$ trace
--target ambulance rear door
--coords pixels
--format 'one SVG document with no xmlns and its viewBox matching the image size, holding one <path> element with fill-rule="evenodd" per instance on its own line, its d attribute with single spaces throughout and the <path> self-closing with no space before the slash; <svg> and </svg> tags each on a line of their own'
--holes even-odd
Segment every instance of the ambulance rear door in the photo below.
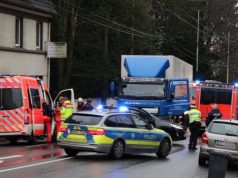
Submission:
<svg viewBox="0 0 238 178">
<path fill-rule="evenodd" d="M 24 106 L 23 97 L 24 97 L 22 89 L 22 83 L 20 78 L 16 77 L 6 76 L 7 77 L 2 77 L 0 80 L 0 133 L 20 133 L 24 131 Z"/>
</svg>

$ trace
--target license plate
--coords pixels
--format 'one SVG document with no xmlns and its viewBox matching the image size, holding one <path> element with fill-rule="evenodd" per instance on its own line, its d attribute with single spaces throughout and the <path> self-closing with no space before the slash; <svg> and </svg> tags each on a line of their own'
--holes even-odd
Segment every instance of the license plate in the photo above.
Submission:
<svg viewBox="0 0 238 178">
<path fill-rule="evenodd" d="M 225 146 L 225 145 L 224 141 L 216 140 L 215 143 L 217 146 Z"/>
<path fill-rule="evenodd" d="M 69 133 L 79 135 L 84 135 L 85 133 L 85 131 L 77 130 L 71 130 L 71 132 Z"/>
</svg>

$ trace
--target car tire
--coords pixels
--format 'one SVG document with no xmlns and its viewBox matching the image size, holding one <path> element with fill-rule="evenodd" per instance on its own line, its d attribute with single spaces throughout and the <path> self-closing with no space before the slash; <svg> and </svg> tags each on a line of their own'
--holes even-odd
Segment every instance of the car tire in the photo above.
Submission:
<svg viewBox="0 0 238 178">
<path fill-rule="evenodd" d="M 124 142 L 121 140 L 116 140 L 113 145 L 111 149 L 111 151 L 110 156 L 115 159 L 120 159 L 122 158 L 124 154 L 125 146 Z"/>
<path fill-rule="evenodd" d="M 206 166 L 207 160 L 208 159 L 201 156 L 199 156 L 198 162 L 199 166 Z"/>
<path fill-rule="evenodd" d="M 79 150 L 67 148 L 64 149 L 64 150 L 67 155 L 70 156 L 76 156 L 79 152 Z"/>
<path fill-rule="evenodd" d="M 169 139 L 167 138 L 166 138 L 162 140 L 160 144 L 158 152 L 155 154 L 160 158 L 166 158 L 168 155 L 171 149 L 171 144 Z"/>
</svg>

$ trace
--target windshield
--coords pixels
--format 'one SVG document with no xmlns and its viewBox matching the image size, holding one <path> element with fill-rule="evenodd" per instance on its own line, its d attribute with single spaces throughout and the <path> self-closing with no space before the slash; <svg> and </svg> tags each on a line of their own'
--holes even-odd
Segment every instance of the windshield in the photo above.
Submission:
<svg viewBox="0 0 238 178">
<path fill-rule="evenodd" d="M 232 90 L 230 89 L 208 88 L 202 88 L 201 91 L 201 99 L 200 103 L 203 104 L 209 104 L 213 103 L 222 104 L 231 104 L 232 94 Z"/>
<path fill-rule="evenodd" d="M 20 88 L 0 88 L 0 109 L 3 110 L 10 110 L 22 107 L 23 105 L 22 97 L 22 93 Z"/>
<path fill-rule="evenodd" d="M 214 122 L 211 126 L 210 128 L 209 126 L 209 132 L 211 133 L 223 135 L 238 136 L 238 124 L 228 123 L 218 122 Z"/>
<path fill-rule="evenodd" d="M 120 94 L 122 97 L 122 95 L 127 96 L 142 97 L 151 97 L 152 100 L 154 98 L 158 98 L 165 97 L 165 85 L 163 83 L 159 84 L 141 84 L 135 83 L 137 84 L 131 83 L 133 84 L 129 83 L 131 84 L 123 85 L 124 86 Z"/>
<path fill-rule="evenodd" d="M 86 125 L 98 125 L 100 121 L 101 121 L 103 117 L 101 116 L 96 115 L 84 114 L 75 114 L 65 120 L 65 123 L 77 124 Z"/>
</svg>

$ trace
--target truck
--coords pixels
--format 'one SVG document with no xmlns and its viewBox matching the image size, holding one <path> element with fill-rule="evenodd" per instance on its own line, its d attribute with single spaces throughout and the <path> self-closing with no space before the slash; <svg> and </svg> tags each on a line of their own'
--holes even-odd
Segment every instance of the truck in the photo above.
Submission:
<svg viewBox="0 0 238 178">
<path fill-rule="evenodd" d="M 209 80 L 211 81 L 197 81 L 193 83 L 193 92 L 196 106 L 201 112 L 202 119 L 201 132 L 202 133 L 204 132 L 206 127 L 205 122 L 206 124 L 206 118 L 211 110 L 211 106 L 216 103 L 218 107 L 222 114 L 222 118 L 220 119 L 232 119 L 237 120 L 238 98 L 238 83 L 231 84 L 219 82 L 217 81 L 213 81 Z"/>
<path fill-rule="evenodd" d="M 142 55 L 123 55 L 121 59 L 121 79 L 119 83 L 118 101 L 118 105 L 123 105 L 127 106 L 132 107 L 142 108 L 158 116 L 163 119 L 170 119 L 173 117 L 183 116 L 185 111 L 189 110 L 190 102 L 189 81 L 192 81 L 193 73 L 193 66 L 173 56 Z"/>
</svg>

